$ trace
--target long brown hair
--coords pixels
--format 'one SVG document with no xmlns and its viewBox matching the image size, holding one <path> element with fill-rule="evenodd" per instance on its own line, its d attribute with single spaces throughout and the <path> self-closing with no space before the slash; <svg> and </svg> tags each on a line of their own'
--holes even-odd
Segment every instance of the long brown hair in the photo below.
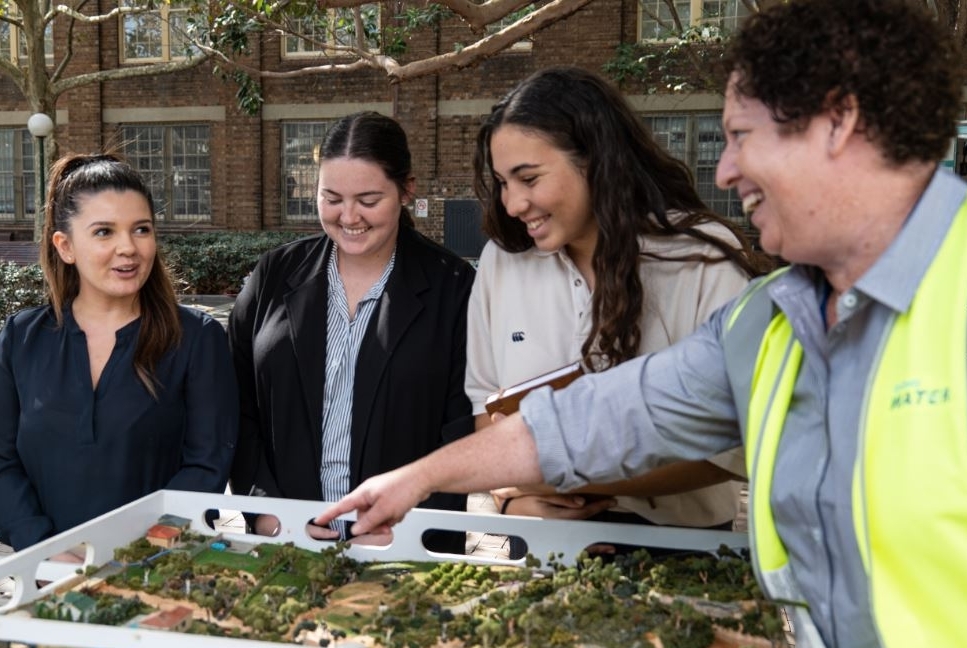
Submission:
<svg viewBox="0 0 967 648">
<path fill-rule="evenodd" d="M 581 349 L 585 365 L 595 367 L 594 356 L 599 356 L 607 368 L 637 356 L 641 338 L 639 320 L 645 302 L 638 267 L 642 257 L 638 236 L 663 237 L 686 235 L 714 246 L 722 254 L 711 257 L 700 255 L 671 258 L 646 255 L 667 260 L 700 260 L 707 263 L 734 262 L 752 278 L 771 268 L 770 258 L 756 252 L 738 227 L 709 210 L 697 193 L 689 167 L 661 149 L 617 89 L 593 73 L 575 67 L 552 67 L 530 76 L 497 103 L 479 131 L 474 161 L 474 189 L 484 208 L 484 232 L 506 251 L 521 252 L 535 245 L 521 220 L 509 217 L 501 200 L 500 185 L 493 172 L 489 140 L 500 125 L 509 124 L 543 135 L 586 173 L 598 237 L 592 260 L 596 283 L 592 299 L 592 328 Z M 715 222 L 733 232 L 738 243 L 713 236 L 698 226 Z M 670 220 L 667 213 L 674 210 L 682 215 Z"/>
<path fill-rule="evenodd" d="M 63 325 L 63 311 L 80 292 L 80 277 L 75 265 L 65 263 L 58 253 L 52 237 L 56 231 L 70 235 L 72 218 L 76 217 L 82 197 L 108 190 L 137 192 L 146 198 L 154 223 L 154 205 L 150 192 L 138 172 L 119 156 L 112 153 L 86 155 L 74 154 L 60 158 L 52 167 L 47 193 L 43 234 L 40 244 L 40 260 L 46 284 L 47 295 L 58 324 Z M 157 398 L 154 372 L 162 356 L 181 342 L 182 330 L 173 283 L 158 250 L 146 282 L 139 292 L 141 324 L 133 361 L 136 374 L 152 396 Z"/>
</svg>

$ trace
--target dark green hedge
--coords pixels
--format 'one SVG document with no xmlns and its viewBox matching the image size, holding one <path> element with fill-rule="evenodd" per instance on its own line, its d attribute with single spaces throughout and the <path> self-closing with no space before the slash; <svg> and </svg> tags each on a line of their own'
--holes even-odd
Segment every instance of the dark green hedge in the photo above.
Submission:
<svg viewBox="0 0 967 648">
<path fill-rule="evenodd" d="M 23 266 L 8 262 L 0 262 L 0 327 L 8 316 L 19 310 L 44 303 L 44 290 L 42 273 L 39 264 L 34 264 Z"/>
<path fill-rule="evenodd" d="M 175 278 L 177 291 L 184 294 L 233 294 L 239 292 L 243 280 L 251 271 L 259 257 L 263 252 L 295 239 L 307 236 L 306 232 L 222 232 L 179 234 L 169 234 L 161 236 L 161 247 L 166 260 Z"/>
<path fill-rule="evenodd" d="M 262 253 L 289 241 L 306 236 L 305 232 L 274 232 L 222 232 L 179 234 L 161 234 L 160 247 L 175 279 L 177 292 L 184 294 L 233 294 L 238 292 L 245 277 L 249 274 Z M 42 272 L 38 264 L 23 266 L 0 262 L 0 325 L 11 314 L 21 309 L 44 303 Z"/>
</svg>

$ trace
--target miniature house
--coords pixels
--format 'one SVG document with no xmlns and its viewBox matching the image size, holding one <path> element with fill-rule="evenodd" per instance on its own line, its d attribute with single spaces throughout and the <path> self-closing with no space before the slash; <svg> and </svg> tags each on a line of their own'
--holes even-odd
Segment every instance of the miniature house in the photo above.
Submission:
<svg viewBox="0 0 967 648">
<path fill-rule="evenodd" d="M 159 525 L 174 527 L 186 532 L 190 526 L 191 522 L 188 518 L 186 518 L 170 514 L 166 514 L 161 516 L 158 520 Z"/>
<path fill-rule="evenodd" d="M 139 626 L 144 629 L 183 632 L 187 631 L 191 625 L 192 617 L 192 609 L 184 606 L 180 606 L 167 610 L 163 610 L 152 614 L 140 621 Z"/>
<path fill-rule="evenodd" d="M 69 591 L 62 597 L 62 609 L 66 610 L 74 622 L 86 622 L 91 613 L 96 608 L 96 601 L 92 598 L 79 592 Z"/>
<path fill-rule="evenodd" d="M 177 527 L 160 524 L 155 524 L 147 532 L 145 536 L 146 540 L 152 545 L 167 549 L 173 548 L 180 537 L 182 530 Z"/>
</svg>

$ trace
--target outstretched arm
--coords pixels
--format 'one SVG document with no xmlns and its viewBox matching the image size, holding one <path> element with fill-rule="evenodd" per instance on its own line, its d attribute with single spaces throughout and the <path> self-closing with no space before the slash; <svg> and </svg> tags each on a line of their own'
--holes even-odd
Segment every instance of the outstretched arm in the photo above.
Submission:
<svg viewBox="0 0 967 648">
<path fill-rule="evenodd" d="M 370 478 L 315 519 L 315 524 L 326 525 L 338 516 L 356 510 L 359 516 L 351 531 L 354 535 L 366 533 L 387 533 L 390 527 L 402 520 L 406 513 L 433 492 L 458 492 L 463 493 L 486 490 L 510 484 L 535 484 L 543 481 L 538 460 L 537 447 L 520 414 L 515 414 L 479 432 L 447 445 L 416 461 L 393 471 Z"/>
</svg>

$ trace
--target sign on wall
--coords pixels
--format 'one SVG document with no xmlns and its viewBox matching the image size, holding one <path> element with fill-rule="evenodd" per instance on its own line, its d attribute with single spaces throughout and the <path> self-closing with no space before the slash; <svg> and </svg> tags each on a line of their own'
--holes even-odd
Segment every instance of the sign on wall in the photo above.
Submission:
<svg viewBox="0 0 967 648">
<path fill-rule="evenodd" d="M 424 198 L 417 198 L 415 201 L 415 216 L 418 218 L 428 218 L 428 199 Z"/>
</svg>

